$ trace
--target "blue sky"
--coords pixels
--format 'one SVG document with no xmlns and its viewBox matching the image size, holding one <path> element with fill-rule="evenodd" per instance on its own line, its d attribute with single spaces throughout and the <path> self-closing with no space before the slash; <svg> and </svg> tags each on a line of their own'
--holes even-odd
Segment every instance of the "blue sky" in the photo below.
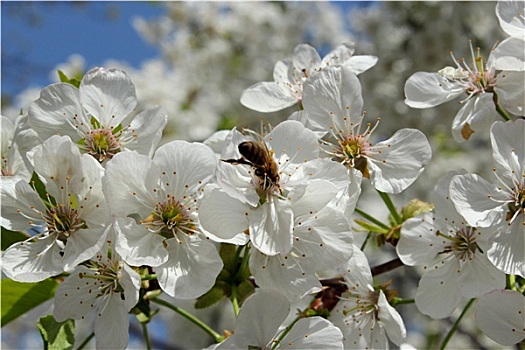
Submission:
<svg viewBox="0 0 525 350">
<path fill-rule="evenodd" d="M 159 55 L 159 50 L 146 43 L 138 34 L 132 25 L 133 18 L 138 16 L 149 19 L 161 16 L 165 10 L 160 2 L 148 1 L 52 2 L 1 1 L 1 84 L 2 94 L 16 95 L 27 87 L 36 86 L 42 87 L 50 84 L 49 74 L 57 65 L 66 61 L 71 54 L 80 54 L 86 59 L 86 67 L 101 65 L 109 58 L 124 61 L 133 66 L 139 67 L 141 62 Z M 354 5 L 363 6 L 363 2 L 337 3 L 344 8 Z"/>
<path fill-rule="evenodd" d="M 12 2 L 1 1 L 1 12 L 2 93 L 16 94 L 30 85 L 44 86 L 50 83 L 49 72 L 58 64 L 66 61 L 71 54 L 80 54 L 85 58 L 87 67 L 99 65 L 109 58 L 125 61 L 136 67 L 146 59 L 158 56 L 159 51 L 145 42 L 132 27 L 133 17 L 154 18 L 160 16 L 164 11 L 160 4 L 152 2 Z"/>
</svg>

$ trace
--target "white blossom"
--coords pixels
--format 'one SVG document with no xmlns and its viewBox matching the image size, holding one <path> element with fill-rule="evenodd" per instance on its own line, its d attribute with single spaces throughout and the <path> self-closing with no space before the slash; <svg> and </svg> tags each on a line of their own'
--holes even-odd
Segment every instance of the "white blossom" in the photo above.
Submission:
<svg viewBox="0 0 525 350">
<path fill-rule="evenodd" d="M 162 289 L 171 296 L 182 299 L 190 299 L 202 295 L 212 287 L 223 265 L 215 246 L 202 235 L 198 219 L 199 201 L 204 186 L 214 175 L 217 161 L 211 148 L 199 143 L 188 143 L 184 141 L 173 141 L 158 148 L 153 159 L 133 152 L 121 152 L 108 162 L 104 182 L 104 191 L 111 209 L 115 216 L 116 242 L 116 250 L 128 264 L 137 266 L 144 265 L 152 266 L 157 275 L 158 281 Z"/>
<path fill-rule="evenodd" d="M 138 301 L 141 281 L 140 276 L 121 260 L 119 256 L 114 251 L 108 256 L 107 251 L 98 253 L 95 258 L 84 265 L 77 267 L 57 288 L 54 299 L 55 306 L 53 316 L 57 322 L 63 322 L 69 319 L 84 319 L 96 312 L 95 329 L 96 345 L 97 349 L 123 349 L 127 348 L 129 336 L 129 319 L 128 312 L 135 306 Z"/>
<path fill-rule="evenodd" d="M 343 343 L 345 349 L 362 349 L 366 348 L 381 349 L 389 349 L 388 338 L 397 345 L 401 344 L 406 335 L 406 330 L 402 319 L 398 312 L 389 304 L 383 290 L 374 290 L 372 276 L 367 258 L 358 248 L 354 246 L 354 253 L 351 259 L 341 267 L 345 284 L 349 289 L 341 295 L 340 300 L 331 312 L 330 319 L 343 333 Z"/>
<path fill-rule="evenodd" d="M 25 241 L 13 244 L 2 254 L 2 268 L 4 273 L 13 280 L 24 282 L 36 282 L 72 269 L 77 265 L 95 255 L 103 243 L 109 218 L 108 211 L 102 191 L 101 180 L 103 169 L 92 157 L 80 154 L 78 148 L 66 136 L 54 136 L 32 150 L 32 159 L 34 170 L 45 186 L 47 199 L 41 199 L 35 189 L 22 179 L 13 186 L 2 186 L 1 193 L 2 204 L 1 225 L 10 230 L 31 230 L 38 233 Z"/>
<path fill-rule="evenodd" d="M 446 67 L 438 72 L 416 72 L 405 82 L 405 103 L 413 108 L 430 108 L 455 99 L 466 92 L 466 96 L 461 102 L 463 106 L 457 113 L 452 126 L 452 134 L 459 143 L 468 140 L 473 133 L 489 129 L 498 116 L 493 100 L 496 93 L 499 105 L 508 112 L 517 115 L 523 114 L 525 106 L 525 88 L 523 84 L 525 73 L 513 71 L 499 71 L 494 63 L 493 51 L 489 56 L 487 62 L 482 58 L 479 48 L 475 53 L 471 43 L 472 67 L 468 66 L 464 60 L 459 61 L 452 55 L 457 68 Z"/>
<path fill-rule="evenodd" d="M 167 120 L 166 110 L 158 106 L 134 115 L 134 110 L 137 103 L 134 84 L 122 70 L 101 68 L 97 67 L 90 70 L 83 77 L 78 89 L 69 83 L 58 83 L 52 84 L 42 90 L 40 97 L 29 108 L 28 118 L 31 126 L 43 140 L 57 134 L 69 136 L 86 153 L 91 155 L 101 162 L 105 162 L 119 152 L 125 150 L 132 150 L 151 157 L 158 143 Z"/>
<path fill-rule="evenodd" d="M 503 290 L 499 289 L 491 292 L 484 295 L 479 298 L 476 312 L 476 320 L 479 327 L 487 336 L 502 345 L 509 346 L 519 343 L 525 339 L 525 298 L 521 293 L 511 290 Z"/>
<path fill-rule="evenodd" d="M 273 72 L 274 81 L 257 83 L 244 90 L 241 96 L 241 103 L 248 108 L 261 112 L 274 112 L 302 102 L 304 85 L 321 70 L 329 66 L 345 65 L 355 74 L 359 74 L 374 66 L 377 61 L 377 57 L 371 56 L 353 56 L 354 48 L 354 44 L 344 44 L 339 46 L 328 54 L 322 59 L 314 48 L 306 44 L 302 44 L 295 47 L 293 56 L 277 62 Z"/>
<path fill-rule="evenodd" d="M 377 190 L 389 193 L 400 193 L 413 183 L 421 173 L 424 165 L 428 163 L 431 157 L 431 148 L 424 134 L 414 129 L 402 129 L 395 133 L 390 139 L 373 144 L 370 137 L 378 125 L 366 124 L 366 129 L 362 130 L 365 126 L 363 122 L 361 87 L 357 78 L 349 68 L 344 67 L 332 67 L 322 70 L 305 89 L 303 102 L 309 123 L 314 130 L 323 132 L 331 137 L 325 143 L 328 152 L 338 161 L 350 168 L 351 177 L 353 182 L 359 182 L 362 175 L 370 179 L 372 184 Z"/>
<path fill-rule="evenodd" d="M 409 219 L 403 223 L 399 242 L 396 247 L 398 255 L 404 264 L 411 266 L 423 265 L 425 270 L 419 284 L 415 297 L 416 305 L 421 312 L 434 318 L 443 318 L 451 315 L 459 303 L 465 298 L 473 298 L 495 289 L 505 287 L 505 274 L 498 270 L 488 259 L 487 253 L 494 235 L 494 230 L 471 227 L 456 211 L 450 199 L 449 190 L 451 178 L 459 173 L 451 172 L 439 180 L 434 192 L 435 213 Z"/>
<path fill-rule="evenodd" d="M 324 348 L 335 349 L 343 349 L 341 341 L 342 337 L 341 331 L 327 320 L 320 317 L 311 317 L 299 319 L 290 329 L 280 327 L 290 312 L 290 305 L 288 301 L 278 294 L 266 291 L 258 291 L 244 302 L 237 318 L 234 333 L 214 349 L 259 349 L 263 350 L 278 349 L 320 349 Z"/>
<path fill-rule="evenodd" d="M 456 208 L 471 226 L 487 227 L 494 228 L 498 233 L 488 253 L 488 257 L 496 267 L 509 274 L 517 274 L 525 277 L 525 233 L 525 147 L 523 135 L 525 135 L 525 120 L 519 119 L 514 121 L 502 122 L 495 122 L 491 129 L 492 157 L 495 164 L 494 173 L 497 182 L 492 183 L 474 174 L 459 175 L 451 181 L 451 198 Z"/>
</svg>

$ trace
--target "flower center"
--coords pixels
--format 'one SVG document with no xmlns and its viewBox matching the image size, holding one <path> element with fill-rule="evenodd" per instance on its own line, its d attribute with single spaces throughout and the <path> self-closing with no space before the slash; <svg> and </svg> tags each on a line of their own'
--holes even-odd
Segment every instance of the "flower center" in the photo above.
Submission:
<svg viewBox="0 0 525 350">
<path fill-rule="evenodd" d="M 61 205 L 56 206 L 56 207 L 49 209 L 44 217 L 44 220 L 47 226 L 49 235 L 57 235 L 59 240 L 65 242 L 70 235 L 81 229 L 87 228 L 85 221 L 80 218 L 79 212 L 75 209 L 74 209 Z"/>
<path fill-rule="evenodd" d="M 114 155 L 120 151 L 120 144 L 117 137 L 110 130 L 101 128 L 89 131 L 85 137 L 85 145 L 87 153 L 91 155 L 96 158 L 100 163 L 107 159 L 111 159 Z"/>
<path fill-rule="evenodd" d="M 87 265 L 93 273 L 80 273 L 80 278 L 88 278 L 96 280 L 95 285 L 98 285 L 97 297 L 101 297 L 108 294 L 119 293 L 122 300 L 125 300 L 124 289 L 119 282 L 122 270 L 122 263 L 117 260 L 112 261 L 107 257 L 103 257 L 102 255 L 98 254 L 95 259 L 90 260 Z"/>
<path fill-rule="evenodd" d="M 371 147 L 370 143 L 365 135 L 358 135 L 354 137 L 349 137 L 339 142 L 340 150 L 335 152 L 336 157 L 341 158 L 343 163 L 358 170 L 366 177 L 369 178 L 369 173 L 367 165 L 367 161 L 365 156 Z"/>
<path fill-rule="evenodd" d="M 525 188 L 521 189 L 518 188 L 515 193 L 515 199 L 514 203 L 510 202 L 508 205 L 509 212 L 508 210 L 506 217 L 506 221 L 511 221 L 516 217 L 518 216 L 520 212 L 525 215 Z"/>
<path fill-rule="evenodd" d="M 141 221 L 142 224 L 146 225 L 148 230 L 158 233 L 166 238 L 175 238 L 176 232 L 180 232 L 191 235 L 196 231 L 196 227 L 190 216 L 189 212 L 180 201 L 176 200 L 171 194 L 166 201 L 157 204 L 152 214 L 146 219 Z"/>
<path fill-rule="evenodd" d="M 476 229 L 468 226 L 466 226 L 459 229 L 455 232 L 455 236 L 448 236 L 444 235 L 438 231 L 439 235 L 450 240 L 450 244 L 445 246 L 443 253 L 451 253 L 455 255 L 459 259 L 464 261 L 471 260 L 477 250 L 481 253 L 483 253 L 482 249 L 479 246 L 476 241 L 479 233 Z"/>
</svg>

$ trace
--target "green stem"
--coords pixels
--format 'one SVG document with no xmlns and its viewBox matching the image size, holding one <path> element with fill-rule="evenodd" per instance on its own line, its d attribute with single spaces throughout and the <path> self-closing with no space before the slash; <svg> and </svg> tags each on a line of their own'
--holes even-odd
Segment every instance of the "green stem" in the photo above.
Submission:
<svg viewBox="0 0 525 350">
<path fill-rule="evenodd" d="M 141 322 L 143 333 L 144 338 L 146 345 L 147 350 L 151 350 L 151 344 L 147 327 L 147 323 L 143 323 Z"/>
<path fill-rule="evenodd" d="M 303 316 L 299 315 L 300 316 L 297 316 L 291 324 L 285 328 L 285 330 L 281 333 L 277 339 L 273 341 L 274 343 L 271 348 L 272 350 L 276 348 L 280 343 L 282 340 L 289 332 L 293 327 Z"/>
<path fill-rule="evenodd" d="M 234 313 L 236 317 L 238 316 L 239 312 L 239 308 L 237 288 L 238 288 L 236 283 L 233 283 L 231 286 L 231 297 L 233 308 Z"/>
<path fill-rule="evenodd" d="M 516 276 L 514 275 L 507 275 L 507 288 L 509 288 L 511 290 L 517 291 L 516 280 Z"/>
<path fill-rule="evenodd" d="M 394 307 L 394 306 L 404 304 L 411 304 L 415 303 L 415 299 L 404 299 L 395 297 L 390 304 Z"/>
<path fill-rule="evenodd" d="M 238 269 L 236 275 L 235 274 L 236 279 L 240 274 L 242 274 L 245 269 L 247 268 L 249 261 L 249 247 L 250 246 L 246 245 L 244 247 L 244 253 L 240 268 Z"/>
<path fill-rule="evenodd" d="M 141 280 L 153 280 L 157 279 L 157 275 L 155 274 L 147 274 L 145 275 L 141 275 Z"/>
<path fill-rule="evenodd" d="M 444 350 L 447 344 L 457 329 L 460 322 L 470 307 L 476 299 L 477 298 L 471 298 L 464 308 L 462 312 L 448 333 L 442 343 L 440 347 L 440 350 Z"/>
<path fill-rule="evenodd" d="M 355 212 L 356 212 L 362 216 L 369 221 L 377 225 L 378 226 L 387 230 L 390 230 L 390 227 L 363 211 L 358 208 L 355 208 Z"/>
<path fill-rule="evenodd" d="M 93 331 L 79 346 L 77 349 L 78 350 L 80 350 L 84 348 L 91 340 L 95 335 Z"/>
<path fill-rule="evenodd" d="M 386 193 L 377 190 L 378 193 L 383 200 L 385 204 L 386 205 L 395 221 L 398 225 L 402 223 L 402 219 L 400 215 L 394 205 L 389 195 Z"/>
<path fill-rule="evenodd" d="M 366 237 L 364 242 L 362 244 L 360 248 L 361 251 L 365 251 L 364 250 L 371 236 L 371 232 L 369 231 Z"/>
<path fill-rule="evenodd" d="M 508 115 L 506 111 L 502 109 L 498 102 L 499 100 L 498 96 L 495 91 L 494 93 L 493 91 L 493 101 L 495 105 L 495 108 L 498 113 L 504 120 L 509 121 L 513 119 Z"/>
<path fill-rule="evenodd" d="M 207 333 L 218 343 L 225 339 L 219 334 L 206 324 L 202 321 L 190 313 L 183 309 L 179 307 L 175 306 L 164 300 L 156 298 L 152 298 L 151 301 L 158 304 L 166 307 L 178 313 L 196 325 Z"/>
</svg>

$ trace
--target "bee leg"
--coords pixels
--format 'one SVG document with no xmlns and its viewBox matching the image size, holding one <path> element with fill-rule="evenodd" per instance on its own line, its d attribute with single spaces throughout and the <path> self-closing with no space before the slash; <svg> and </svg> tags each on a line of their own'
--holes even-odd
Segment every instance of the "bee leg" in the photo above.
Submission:
<svg viewBox="0 0 525 350">
<path fill-rule="evenodd" d="M 219 159 L 222 161 L 232 164 L 236 165 L 237 164 L 241 164 L 248 165 L 252 166 L 253 164 L 249 162 L 242 158 L 238 158 L 240 159 Z"/>
</svg>

